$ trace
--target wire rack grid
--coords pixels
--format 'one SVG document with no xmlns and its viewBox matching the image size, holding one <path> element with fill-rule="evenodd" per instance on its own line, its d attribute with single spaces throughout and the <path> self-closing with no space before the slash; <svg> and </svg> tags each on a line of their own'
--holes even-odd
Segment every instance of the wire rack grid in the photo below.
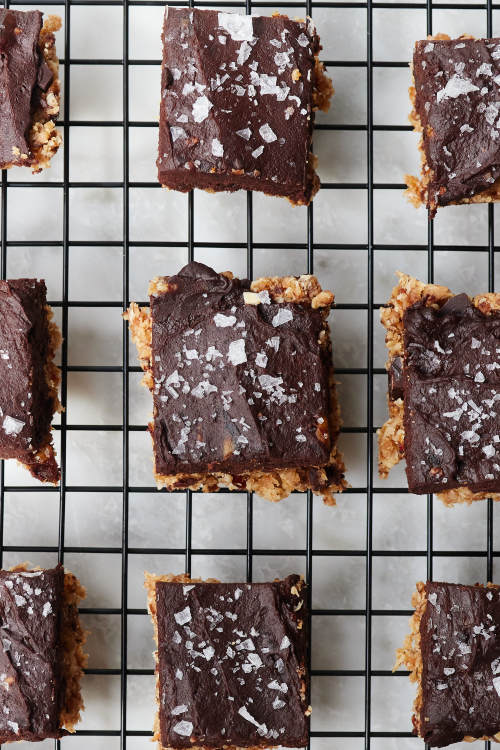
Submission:
<svg viewBox="0 0 500 750">
<path fill-rule="evenodd" d="M 23 187 L 62 187 L 63 214 L 62 237 L 51 244 L 62 249 L 62 299 L 50 302 L 60 310 L 63 339 L 61 358 L 62 379 L 61 398 L 63 406 L 67 405 L 68 375 L 75 372 L 118 372 L 122 380 L 122 424 L 97 425 L 68 424 L 66 413 L 61 414 L 59 455 L 62 475 L 59 489 L 7 484 L 4 465 L 0 463 L 0 564 L 6 553 L 57 552 L 58 561 L 63 562 L 67 553 L 119 554 L 121 558 L 121 602 L 119 607 L 88 607 L 81 610 L 88 615 L 114 614 L 120 618 L 120 667 L 115 669 L 88 669 L 87 674 L 116 676 L 120 682 L 120 719 L 118 730 L 79 730 L 79 737 L 117 738 L 121 749 L 130 746 L 131 738 L 150 737 L 150 730 L 132 730 L 127 721 L 127 686 L 130 676 L 152 675 L 152 669 L 130 669 L 127 662 L 129 617 L 145 614 L 145 610 L 129 607 L 129 557 L 144 550 L 129 545 L 129 497 L 131 492 L 157 492 L 151 487 L 130 486 L 130 434 L 143 428 L 130 423 L 130 375 L 140 369 L 129 364 L 129 337 L 125 323 L 122 330 L 122 366 L 78 366 L 68 364 L 69 311 L 76 306 L 107 308 L 118 315 L 130 305 L 130 246 L 171 248 L 180 244 L 166 240 L 150 242 L 131 241 L 130 189 L 137 187 L 158 187 L 153 183 L 137 183 L 130 180 L 130 128 L 157 128 L 155 122 L 130 120 L 129 66 L 158 65 L 159 61 L 129 59 L 129 9 L 135 6 L 164 6 L 164 0 L 38 0 L 36 7 L 59 6 L 64 13 L 64 49 L 61 55 L 64 103 L 60 124 L 64 137 L 62 181 L 10 181 L 8 171 L 1 172 L 1 242 L 0 271 L 2 279 L 8 276 L 8 258 L 21 246 L 47 246 L 47 241 L 10 240 L 8 236 L 8 204 L 10 192 Z M 361 131 L 366 138 L 366 179 L 359 183 L 323 183 L 322 190 L 366 190 L 367 241 L 354 244 L 314 243 L 314 205 L 308 207 L 306 243 L 266 243 L 265 247 L 280 250 L 290 248 L 306 250 L 306 272 L 314 272 L 315 247 L 333 251 L 343 249 L 366 251 L 367 294 L 365 303 L 339 304 L 340 309 L 361 311 L 366 316 L 367 342 L 364 367 L 337 369 L 338 375 L 362 375 L 366 377 L 366 413 L 364 426 L 343 429 L 363 435 L 366 442 L 366 486 L 356 486 L 347 492 L 366 495 L 365 515 L 366 547 L 348 553 L 364 560 L 365 572 L 364 608 L 311 609 L 312 616 L 364 617 L 364 666 L 360 669 L 312 669 L 312 677 L 361 678 L 364 682 L 364 727 L 353 731 L 312 731 L 310 748 L 320 747 L 316 740 L 327 742 L 358 740 L 356 747 L 372 748 L 375 739 L 385 740 L 410 738 L 412 733 L 372 729 L 372 693 L 374 677 L 388 677 L 391 671 L 372 668 L 372 621 L 374 617 L 408 616 L 409 609 L 375 609 L 372 605 L 373 560 L 390 553 L 373 547 L 373 501 L 380 489 L 375 486 L 376 457 L 374 451 L 374 377 L 385 373 L 374 365 L 374 312 L 378 307 L 374 294 L 374 252 L 395 249 L 392 244 L 374 244 L 374 193 L 376 189 L 402 190 L 403 184 L 374 183 L 374 132 L 410 131 L 409 125 L 374 125 L 374 70 L 378 67 L 405 67 L 405 63 L 373 59 L 373 9 L 421 9 L 426 15 L 427 33 L 433 33 L 433 9 L 484 10 L 486 21 L 484 32 L 491 37 L 493 0 L 483 3 L 381 2 L 377 0 L 354 2 L 335 0 L 307 0 L 305 7 L 283 0 L 278 5 L 301 10 L 314 18 L 315 9 L 362 9 L 366 14 L 366 58 L 362 60 L 327 60 L 327 66 L 335 78 L 335 67 L 358 67 L 366 71 L 366 124 L 318 124 L 317 130 Z M 185 539 L 182 547 L 147 549 L 150 553 L 184 555 L 185 572 L 191 573 L 192 555 L 232 554 L 245 556 L 247 581 L 252 580 L 255 555 L 291 554 L 304 556 L 311 604 L 314 585 L 314 565 L 319 556 L 345 556 L 345 549 L 314 549 L 313 532 L 314 498 L 308 493 L 303 546 L 294 550 L 253 549 L 254 501 L 251 493 L 246 496 L 246 546 L 242 549 L 197 549 L 193 547 L 193 494 L 185 492 Z M 122 483 L 114 486 L 72 485 L 67 482 L 67 435 L 69 431 L 98 429 L 122 433 Z M 65 539 L 67 493 L 120 493 L 122 498 L 122 544 L 113 547 L 67 546 Z M 115 182 L 76 182 L 70 180 L 70 140 L 72 127 L 121 127 L 123 132 L 123 179 Z M 123 111 L 121 120 L 72 120 L 70 110 L 71 66 L 77 64 L 118 65 L 122 68 Z M 69 270 L 72 247 L 121 246 L 122 250 L 122 301 L 83 302 L 69 298 Z M 9 545 L 4 533 L 5 493 L 29 491 L 42 494 L 59 493 L 58 536 L 57 547 Z M 79 241 L 70 239 L 70 188 L 120 188 L 123 200 L 122 239 L 118 241 Z M 84 5 L 91 6 L 116 5 L 123 8 L 123 47 L 121 60 L 71 58 L 71 16 L 73 8 Z M 254 241 L 254 200 L 251 193 L 246 194 L 246 242 L 238 246 L 246 249 L 247 276 L 253 277 L 254 250 L 265 246 Z M 198 247 L 217 249 L 220 245 L 195 239 L 196 195 L 188 195 L 187 251 L 189 259 L 194 259 Z M 476 554 L 486 559 L 486 580 L 493 578 L 493 504 L 488 499 L 485 551 L 455 553 L 466 555 Z M 427 548 L 410 554 L 425 557 L 428 579 L 433 577 L 433 497 L 427 496 Z M 201 0 L 195 5 L 243 8 L 247 13 L 276 7 L 274 0 L 251 0 L 214 3 Z M 494 206 L 488 205 L 488 290 L 494 290 Z M 434 280 L 434 224 L 429 221 L 427 241 L 427 280 Z M 403 250 L 424 250 L 421 244 L 397 248 Z M 15 7 L 31 6 L 30 0 L 16 0 Z M 404 487 L 383 489 L 383 493 L 404 492 Z M 403 557 L 410 553 L 403 548 L 396 553 Z M 72 740 L 55 741 L 57 748 Z M 394 679 L 404 678 L 402 671 Z M 175 5 L 188 4 L 180 0 Z"/>
</svg>

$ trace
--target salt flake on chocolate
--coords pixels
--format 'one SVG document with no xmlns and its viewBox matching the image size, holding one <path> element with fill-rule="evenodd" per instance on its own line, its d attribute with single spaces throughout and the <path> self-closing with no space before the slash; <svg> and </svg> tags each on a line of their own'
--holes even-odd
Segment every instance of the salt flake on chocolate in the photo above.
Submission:
<svg viewBox="0 0 500 750">
<path fill-rule="evenodd" d="M 472 81 L 463 78 L 456 74 L 449 79 L 445 87 L 437 92 L 436 98 L 438 103 L 445 99 L 452 98 L 456 98 L 461 95 L 465 95 L 474 91 L 478 91 L 479 87 L 473 84 Z"/>
<path fill-rule="evenodd" d="M 204 95 L 195 100 L 192 106 L 192 112 L 194 120 L 196 123 L 203 122 L 207 118 L 210 110 L 213 106 L 212 102 Z"/>
<path fill-rule="evenodd" d="M 25 425 L 23 421 L 17 419 L 10 416 L 6 415 L 3 421 L 2 425 L 3 429 L 7 435 L 18 435 L 22 430 Z"/>
<path fill-rule="evenodd" d="M 259 734 L 263 734 L 267 733 L 267 728 L 265 724 L 260 724 L 248 711 L 244 705 L 238 710 L 238 714 L 243 718 L 257 727 Z"/>
<path fill-rule="evenodd" d="M 265 142 L 270 143 L 278 139 L 276 135 L 267 122 L 259 128 L 259 132 L 262 138 Z"/>
<path fill-rule="evenodd" d="M 272 320 L 272 326 L 277 327 L 293 320 L 293 315 L 291 311 L 287 309 L 280 308 L 277 313 Z"/>
<path fill-rule="evenodd" d="M 174 617 L 177 623 L 181 626 L 191 621 L 191 612 L 189 606 L 180 611 L 174 614 Z"/>
<path fill-rule="evenodd" d="M 177 734 L 188 737 L 192 734 L 193 728 L 193 723 L 186 721 L 180 721 L 173 727 L 173 731 Z"/>
<path fill-rule="evenodd" d="M 252 41 L 254 37 L 253 32 L 253 20 L 252 16 L 229 13 L 218 12 L 218 26 L 226 31 L 234 41 Z"/>
<path fill-rule="evenodd" d="M 489 63 L 483 62 L 478 68 L 476 72 L 476 77 L 480 76 L 481 75 L 492 76 L 492 67 L 491 63 Z"/>
<path fill-rule="evenodd" d="M 245 343 L 244 339 L 239 339 L 234 341 L 229 344 L 229 348 L 227 356 L 230 362 L 235 366 L 243 363 L 247 361 L 245 349 Z"/>
<path fill-rule="evenodd" d="M 178 715 L 184 713 L 188 710 L 188 706 L 184 704 L 183 704 L 176 706 L 172 709 L 171 714 L 174 715 Z"/>
<path fill-rule="evenodd" d="M 176 126 L 172 126 L 171 125 L 170 130 L 172 141 L 173 142 L 177 141 L 179 139 L 184 139 L 188 136 L 187 135 L 185 131 L 182 127 Z"/>
<path fill-rule="evenodd" d="M 221 328 L 234 326 L 236 322 L 236 318 L 233 314 L 228 316 L 221 313 L 217 313 L 213 318 L 216 326 Z"/>
<path fill-rule="evenodd" d="M 217 157 L 223 157 L 224 155 L 224 148 L 222 143 L 216 138 L 215 138 L 213 139 L 212 140 L 212 147 L 211 145 L 212 154 Z"/>
</svg>

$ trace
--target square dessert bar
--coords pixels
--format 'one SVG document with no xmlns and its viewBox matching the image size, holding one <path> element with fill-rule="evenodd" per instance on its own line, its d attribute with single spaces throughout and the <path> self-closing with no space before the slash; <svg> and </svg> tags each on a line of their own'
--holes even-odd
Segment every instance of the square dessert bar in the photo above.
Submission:
<svg viewBox="0 0 500 750">
<path fill-rule="evenodd" d="M 379 474 L 384 477 L 395 463 L 405 456 L 409 490 L 415 493 L 436 493 L 446 504 L 489 498 L 500 499 L 500 364 L 500 295 L 484 294 L 471 299 L 465 294 L 454 295 L 445 287 L 433 284 L 424 284 L 409 276 L 400 274 L 399 284 L 395 287 L 388 304 L 381 312 L 382 323 L 387 329 L 386 342 L 389 352 L 389 404 L 390 418 L 380 431 L 379 448 Z"/>
<path fill-rule="evenodd" d="M 307 276 L 240 281 L 229 273 L 219 274 L 201 263 L 191 262 L 175 276 L 156 278 L 150 285 L 150 310 L 132 304 L 127 316 L 145 375 L 144 381 L 153 393 L 154 413 L 150 429 L 153 439 L 155 475 L 158 486 L 170 489 L 189 488 L 215 491 L 221 486 L 242 490 L 254 490 L 270 500 L 279 500 L 294 490 L 312 489 L 334 504 L 332 493 L 344 488 L 343 463 L 336 449 L 339 421 L 327 318 L 334 295 L 321 289 L 315 277 Z"/>
<path fill-rule="evenodd" d="M 154 576 L 146 573 L 149 607 L 154 626 L 157 645 L 157 693 L 158 713 L 153 732 L 161 750 L 180 748 L 236 749 L 241 748 L 302 747 L 307 745 L 310 708 L 307 703 L 308 679 L 306 664 L 307 642 L 307 610 L 304 581 L 297 574 L 271 583 L 224 583 L 195 580 L 185 576 Z"/>
<path fill-rule="evenodd" d="M 61 137 L 54 124 L 59 112 L 60 84 L 58 74 L 59 61 L 56 54 L 54 33 L 61 27 L 61 19 L 57 16 L 49 16 L 42 25 L 42 12 L 35 10 L 23 11 L 1 8 L 0 13 L 0 107 L 0 169 L 16 166 L 27 166 L 37 173 L 43 168 L 50 166 L 50 161 L 61 143 Z"/>
<path fill-rule="evenodd" d="M 78 618 L 78 603 L 86 594 L 75 575 L 65 573 L 61 564 L 52 569 L 28 569 L 24 564 L 9 571 L 0 570 L 0 634 L 3 647 L 0 651 L 0 742 L 39 741 L 49 738 L 60 738 L 74 731 L 74 726 L 79 720 L 83 703 L 80 690 L 80 681 L 86 661 L 83 647 L 85 636 Z"/>
<path fill-rule="evenodd" d="M 418 683 L 413 716 L 414 731 L 432 747 L 443 747 L 453 743 L 478 739 L 500 740 L 500 594 L 498 586 L 463 585 L 438 582 L 419 582 L 411 601 L 416 610 L 410 621 L 411 630 L 402 648 L 398 649 L 395 669 L 404 664 L 410 672 L 410 680 Z"/>
<path fill-rule="evenodd" d="M 500 39 L 475 39 L 468 37 L 453 39 L 441 34 L 416 43 L 413 60 L 414 86 L 409 89 L 413 107 L 410 120 L 416 131 L 421 132 L 422 173 L 420 178 L 407 176 L 408 196 L 415 205 L 426 205 L 434 216 L 438 206 L 460 203 L 491 202 L 500 200 L 500 190 L 498 182 L 500 175 Z"/>
<path fill-rule="evenodd" d="M 260 17 L 198 9 L 166 7 L 163 34 L 162 92 L 160 110 L 158 173 L 160 184 L 171 189 L 186 191 L 196 187 L 212 191 L 259 190 L 268 194 L 287 197 L 294 204 L 308 204 L 319 188 L 311 146 L 315 109 L 327 110 L 333 89 L 317 56 L 321 48 L 312 20 L 294 21 L 285 16 Z"/>
<path fill-rule="evenodd" d="M 25 466 L 36 479 L 45 482 L 58 483 L 60 476 L 51 437 L 51 422 L 54 412 L 61 410 L 57 392 L 61 373 L 53 361 L 55 353 L 61 341 L 59 329 L 52 320 L 53 312 L 46 302 L 46 287 L 43 280 L 29 279 L 0 281 L 0 459 L 16 459 Z"/>
</svg>

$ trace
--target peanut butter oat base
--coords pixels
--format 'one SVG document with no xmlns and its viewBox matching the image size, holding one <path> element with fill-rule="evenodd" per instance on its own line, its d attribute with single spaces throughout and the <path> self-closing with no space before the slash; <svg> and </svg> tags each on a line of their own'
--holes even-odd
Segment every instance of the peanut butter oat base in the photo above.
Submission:
<svg viewBox="0 0 500 750">
<path fill-rule="evenodd" d="M 403 357 L 404 351 L 403 338 L 404 334 L 403 321 L 404 310 L 425 298 L 426 306 L 439 307 L 454 294 L 447 287 L 434 284 L 426 284 L 406 274 L 398 272 L 399 282 L 393 289 L 391 297 L 386 306 L 381 309 L 381 321 L 386 330 L 385 340 L 389 356 L 386 366 L 388 370 L 393 357 Z M 378 431 L 379 443 L 379 476 L 385 479 L 394 465 L 404 458 L 404 428 L 403 421 L 404 405 L 402 399 L 391 401 L 388 396 L 389 418 Z M 500 493 L 472 492 L 466 486 L 437 493 L 437 497 L 448 506 L 463 502 L 470 504 L 474 501 L 490 498 L 500 501 Z M 500 293 L 485 293 L 472 298 L 472 303 L 485 315 L 500 308 Z"/>
<path fill-rule="evenodd" d="M 81 691 L 81 679 L 89 658 L 83 649 L 87 638 L 87 632 L 83 630 L 78 613 L 79 601 L 86 597 L 86 591 L 74 574 L 65 571 L 64 582 L 64 595 L 63 624 L 61 631 L 61 638 L 63 646 L 63 671 L 65 679 L 65 695 L 64 704 L 60 713 L 60 725 L 69 732 L 74 733 L 76 724 L 81 720 L 81 713 L 85 707 Z"/>
<path fill-rule="evenodd" d="M 87 663 L 88 657 L 84 650 L 87 634 L 83 629 L 79 620 L 78 609 L 79 602 L 86 597 L 86 591 L 76 576 L 68 571 L 64 571 L 64 580 L 62 622 L 60 636 L 62 647 L 62 673 L 65 685 L 65 692 L 59 716 L 59 727 L 73 734 L 76 730 L 75 726 L 81 719 L 81 713 L 84 707 L 80 684 Z M 41 570 L 40 566 L 32 567 L 27 563 L 22 563 L 9 569 L 13 572 L 20 571 L 32 571 Z"/>
<path fill-rule="evenodd" d="M 260 496 L 273 502 L 277 502 L 285 498 L 293 491 L 304 492 L 310 489 L 316 494 L 321 495 L 326 505 L 336 505 L 334 493 L 343 491 L 348 485 L 344 477 L 345 467 L 342 456 L 336 445 L 341 425 L 340 408 L 337 399 L 333 365 L 331 365 L 329 376 L 330 395 L 329 433 L 332 447 L 327 467 L 310 467 L 302 469 L 277 469 L 271 472 L 253 471 L 235 476 L 226 472 L 162 475 L 154 472 L 157 488 L 166 490 L 187 489 L 209 492 L 216 492 L 223 487 L 233 490 L 256 492 Z M 322 290 L 316 278 L 310 275 L 298 277 L 278 277 L 257 279 L 251 283 L 251 290 L 255 293 L 267 290 L 274 302 L 292 302 L 308 304 L 314 309 L 322 309 L 324 314 L 324 327 L 321 345 L 329 351 L 331 361 L 331 346 L 327 316 L 335 297 L 331 292 Z M 132 339 L 137 348 L 141 367 L 145 373 L 142 382 L 152 393 L 153 387 L 151 352 L 152 327 L 149 308 L 141 308 L 135 303 L 131 303 L 129 310 L 123 316 L 128 320 Z M 151 295 L 169 292 L 168 277 L 157 277 L 150 284 L 147 294 Z M 315 484 L 326 483 L 321 489 L 313 489 L 309 476 L 312 470 L 315 474 Z M 334 469 L 337 479 L 328 482 L 325 469 Z M 231 272 L 224 272 L 225 277 L 232 278 Z"/>
<path fill-rule="evenodd" d="M 396 651 L 396 661 L 392 671 L 395 671 L 402 666 L 406 667 L 410 673 L 409 677 L 411 682 L 417 683 L 417 694 L 414 700 L 412 722 L 416 732 L 421 737 L 422 688 L 421 683 L 423 665 L 420 644 L 420 623 L 427 605 L 427 600 L 425 592 L 425 584 L 419 581 L 416 585 L 416 591 L 413 593 L 411 602 L 415 610 L 409 621 L 410 628 L 410 632 L 405 638 L 403 646 Z"/>
<path fill-rule="evenodd" d="M 145 572 L 145 577 L 144 586 L 147 592 L 147 600 L 148 608 L 154 628 L 154 633 L 153 640 L 158 647 L 158 635 L 156 601 L 156 582 L 170 582 L 187 584 L 194 583 L 221 583 L 218 579 L 209 578 L 204 580 L 200 578 L 192 578 L 186 574 L 181 574 L 177 575 L 173 574 L 157 575 Z M 159 710 L 155 716 L 153 727 L 153 741 L 158 743 L 158 750 L 176 750 L 170 746 L 165 747 L 161 743 Z M 156 649 L 153 654 L 156 666 L 155 672 L 156 700 L 158 708 L 160 704 L 160 689 L 158 667 L 158 652 Z M 230 745 L 224 745 L 216 750 L 262 750 L 262 747 L 258 747 L 254 746 L 242 748 L 238 746 Z M 192 750 L 207 750 L 207 746 L 192 745 Z M 306 688 L 304 680 L 302 680 L 302 688 L 301 695 L 305 696 Z M 311 711 L 310 706 L 306 715 L 310 715 Z M 269 746 L 270 750 L 275 746 Z"/>
<path fill-rule="evenodd" d="M 410 64 L 412 76 L 412 84 L 408 90 L 412 109 L 408 119 L 415 132 L 422 133 L 418 146 L 421 158 L 421 178 L 407 174 L 403 177 L 407 186 L 405 193 L 408 200 L 417 208 L 423 206 L 428 208 L 434 213 L 439 205 L 434 201 L 429 202 L 428 186 L 432 179 L 433 171 L 427 163 L 424 147 L 424 139 L 422 123 L 416 109 L 416 93 L 412 65 Z M 490 187 L 470 197 L 464 198 L 458 201 L 453 201 L 446 205 L 453 205 L 500 202 L 500 177 Z M 427 37 L 430 41 L 451 40 L 450 35 L 439 33 Z M 463 33 L 458 39 L 474 39 L 475 37 Z"/>
<path fill-rule="evenodd" d="M 60 330 L 54 320 L 54 313 L 50 306 L 46 304 L 45 308 L 47 317 L 49 344 L 47 360 L 44 366 L 45 377 L 49 396 L 53 404 L 53 413 L 60 413 L 63 409 L 58 396 L 58 391 L 61 380 L 61 372 L 54 362 L 55 355 L 62 342 L 62 336 Z M 45 442 L 33 455 L 32 461 L 28 463 L 18 462 L 31 473 L 33 477 L 43 482 L 49 481 L 44 478 L 45 469 L 59 472 L 52 437 L 52 427 L 48 432 Z"/>
<path fill-rule="evenodd" d="M 51 159 L 55 154 L 62 142 L 62 138 L 54 123 L 59 115 L 60 102 L 59 60 L 56 53 L 54 33 L 61 28 L 62 22 L 60 16 L 50 15 L 45 19 L 39 37 L 39 48 L 45 60 L 53 75 L 53 80 L 48 89 L 40 94 L 40 106 L 33 114 L 31 127 L 27 139 L 32 154 L 21 154 L 20 149 L 14 149 L 14 161 L 4 167 L 8 168 L 15 166 L 23 166 L 23 161 L 26 161 L 26 165 L 32 168 L 33 174 L 40 172 L 43 168 L 49 168 Z"/>
</svg>

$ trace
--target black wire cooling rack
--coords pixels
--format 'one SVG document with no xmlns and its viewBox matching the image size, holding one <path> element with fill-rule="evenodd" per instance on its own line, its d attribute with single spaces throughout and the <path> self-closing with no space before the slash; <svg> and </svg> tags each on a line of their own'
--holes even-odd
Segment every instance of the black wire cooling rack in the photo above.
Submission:
<svg viewBox="0 0 500 750">
<path fill-rule="evenodd" d="M 121 622 L 121 667 L 117 669 L 88 669 L 89 674 L 119 675 L 121 699 L 120 729 L 107 731 L 79 730 L 78 736 L 118 737 L 121 748 L 126 749 L 129 737 L 150 736 L 150 731 L 133 731 L 127 725 L 127 678 L 134 675 L 151 675 L 153 671 L 127 668 L 127 616 L 144 615 L 147 610 L 128 607 L 129 556 L 140 553 L 184 555 L 186 573 L 190 573 L 192 555 L 245 555 L 247 580 L 251 582 L 254 555 L 300 555 L 305 557 L 307 580 L 312 590 L 315 557 L 347 555 L 343 549 L 313 549 L 313 501 L 312 493 L 308 493 L 305 535 L 302 550 L 253 549 L 253 497 L 249 492 L 246 499 L 246 549 L 194 549 L 192 542 L 192 492 L 186 491 L 186 519 L 184 547 L 173 549 L 132 548 L 129 544 L 129 496 L 131 492 L 152 493 L 155 488 L 131 486 L 129 478 L 130 459 L 129 438 L 131 431 L 145 429 L 129 424 L 130 374 L 141 371 L 135 366 L 129 366 L 129 337 L 125 322 L 122 331 L 122 364 L 118 366 L 68 366 L 68 313 L 72 307 L 114 308 L 117 315 L 129 306 L 129 251 L 131 247 L 186 247 L 191 261 L 197 248 L 246 248 L 247 276 L 253 278 L 253 249 L 306 250 L 307 262 L 303 272 L 314 273 L 314 248 L 325 250 L 364 250 L 367 254 L 367 294 L 365 303 L 338 305 L 341 309 L 365 311 L 367 324 L 365 367 L 336 370 L 341 375 L 365 375 L 367 406 L 365 427 L 347 428 L 343 431 L 364 434 L 366 439 L 366 486 L 354 487 L 346 492 L 366 495 L 366 516 L 359 521 L 366 525 L 366 547 L 346 553 L 364 559 L 366 580 L 365 609 L 312 609 L 312 615 L 333 616 L 361 616 L 365 618 L 364 669 L 313 669 L 311 677 L 361 677 L 364 681 L 364 729 L 357 731 L 311 731 L 312 745 L 315 738 L 360 738 L 360 745 L 370 749 L 374 738 L 411 738 L 411 732 L 372 731 L 372 678 L 390 676 L 390 671 L 372 669 L 372 618 L 410 615 L 410 610 L 372 608 L 372 560 L 387 555 L 425 557 L 428 579 L 433 577 L 433 561 L 436 554 L 433 547 L 433 497 L 427 497 L 427 542 L 425 550 L 388 552 L 373 547 L 373 498 L 378 493 L 405 493 L 407 488 L 375 488 L 376 460 L 373 437 L 376 430 L 373 414 L 374 376 L 386 373 L 374 365 L 374 267 L 375 250 L 427 250 L 427 281 L 433 281 L 435 247 L 432 221 L 428 226 L 427 245 L 374 244 L 374 192 L 378 189 L 402 190 L 403 184 L 374 184 L 374 131 L 410 131 L 410 125 L 374 125 L 373 108 L 374 97 L 373 74 L 376 67 L 396 68 L 406 67 L 405 62 L 373 61 L 373 10 L 378 9 L 420 9 L 426 14 L 428 35 L 433 32 L 433 9 L 485 11 L 485 35 L 492 36 L 492 12 L 500 6 L 487 3 L 380 2 L 373 0 L 350 2 L 331 0 L 306 0 L 305 6 L 285 0 L 250 0 L 213 3 L 199 0 L 198 6 L 243 8 L 247 13 L 278 6 L 314 16 L 316 8 L 365 10 L 366 14 L 366 58 L 358 61 L 330 60 L 325 62 L 335 80 L 335 67 L 358 67 L 366 70 L 366 124 L 317 124 L 317 130 L 362 131 L 366 137 L 366 181 L 359 183 L 323 183 L 322 190 L 365 189 L 367 204 L 367 242 L 359 244 L 314 243 L 314 206 L 307 208 L 307 243 L 258 243 L 253 240 L 253 194 L 247 193 L 246 243 L 208 243 L 194 238 L 195 195 L 188 195 L 187 243 L 163 241 L 142 242 L 130 240 L 130 189 L 136 187 L 158 188 L 158 184 L 130 181 L 129 128 L 157 128 L 156 122 L 130 120 L 129 66 L 160 64 L 156 61 L 129 58 L 129 9 L 135 6 L 165 6 L 164 0 L 34 0 L 36 7 L 60 6 L 64 27 L 64 50 L 58 49 L 64 76 L 64 104 L 60 122 L 64 137 L 62 181 L 10 181 L 7 170 L 1 175 L 1 198 L 0 277 L 7 278 L 8 256 L 22 246 L 52 246 L 62 248 L 62 299 L 50 304 L 61 309 L 63 341 L 61 359 L 62 376 L 61 402 L 67 404 L 68 372 L 120 372 L 123 390 L 122 425 L 69 425 L 64 411 L 61 416 L 59 457 L 61 464 L 61 482 L 58 488 L 6 485 L 3 466 L 0 462 L 0 566 L 5 553 L 57 553 L 60 562 L 64 562 L 65 553 L 121 553 L 121 606 L 117 608 L 82 608 L 84 614 L 119 615 Z M 66 467 L 66 438 L 69 430 L 92 430 L 121 431 L 123 464 L 122 483 L 118 486 L 68 485 Z M 67 546 L 65 540 L 66 493 L 120 493 L 122 497 L 122 534 L 120 547 Z M 21 547 L 4 544 L 4 493 L 11 492 L 59 493 L 58 547 L 46 546 Z M 123 131 L 123 181 L 114 182 L 70 182 L 70 127 L 120 127 Z M 63 223 L 60 241 L 12 241 L 8 239 L 7 214 L 9 192 L 24 187 L 63 188 Z M 71 65 L 117 65 L 122 67 L 123 120 L 72 120 L 70 110 Z M 71 247 L 122 247 L 122 301 L 78 301 L 69 298 L 69 272 Z M 75 241 L 70 239 L 70 188 L 121 188 L 123 200 L 122 240 L 106 241 Z M 123 7 L 123 59 L 72 59 L 70 37 L 72 7 L 79 6 L 114 6 Z M 486 562 L 485 580 L 493 580 L 493 502 L 488 499 L 485 551 L 458 551 L 444 554 L 483 557 Z M 488 245 L 469 249 L 488 251 L 488 291 L 494 291 L 494 206 L 488 205 Z M 33 6 L 32 0 L 15 0 L 14 7 Z M 440 244 L 439 250 L 453 249 Z M 170 4 L 187 5 L 182 0 Z M 407 676 L 402 671 L 395 678 Z"/>
</svg>

